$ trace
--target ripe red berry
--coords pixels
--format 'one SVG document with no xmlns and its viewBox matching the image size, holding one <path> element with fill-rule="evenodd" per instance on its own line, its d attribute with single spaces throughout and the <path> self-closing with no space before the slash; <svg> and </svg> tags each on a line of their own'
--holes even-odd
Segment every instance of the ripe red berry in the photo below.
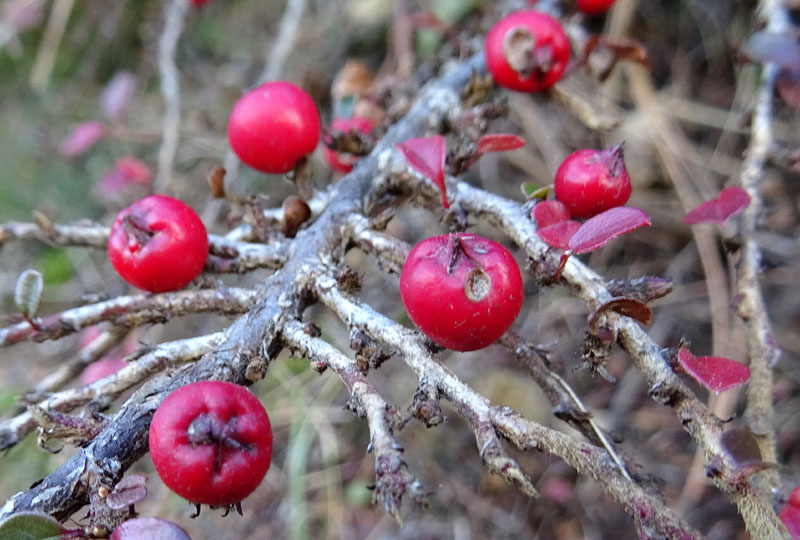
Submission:
<svg viewBox="0 0 800 540">
<path fill-rule="evenodd" d="M 189 384 L 174 391 L 163 401 L 154 414 L 149 433 L 150 454 L 158 475 L 171 490 L 192 503 L 225 506 L 240 502 L 257 488 L 266 474 L 271 462 L 273 439 L 269 418 L 260 401 L 244 387 L 232 383 L 217 381 L 206 381 Z"/>
<path fill-rule="evenodd" d="M 577 0 L 577 9 L 583 13 L 592 14 L 599 14 L 608 10 L 614 2 L 616 0 Z"/>
<path fill-rule="evenodd" d="M 125 281 L 139 288 L 152 292 L 161 292 L 177 290 L 184 287 L 202 272 L 208 253 L 208 237 L 204 225 L 193 209 L 180 200 L 160 195 L 151 195 L 141 199 L 119 213 L 111 228 L 108 243 L 108 254 L 113 267 Z"/>
<path fill-rule="evenodd" d="M 262 172 L 280 174 L 291 171 L 300 159 L 314 151 L 319 141 L 321 128 L 318 111 L 311 97 L 303 90 L 288 82 L 276 81 L 265 83 L 243 95 L 236 103 L 231 113 L 227 129 L 229 141 L 233 150 L 244 163 Z"/>
<path fill-rule="evenodd" d="M 535 11 L 517 11 L 498 21 L 487 34 L 485 45 L 485 54 L 488 70 L 499 85 L 514 90 L 525 92 L 538 92 L 548 89 L 559 81 L 570 58 L 570 43 L 558 21 L 546 14 Z"/>
<path fill-rule="evenodd" d="M 410 252 L 403 266 L 400 279 L 400 291 L 402 299 L 411 319 L 424 334 L 440 345 L 458 351 L 470 351 L 485 347 L 497 340 L 511 325 L 519 313 L 523 300 L 523 282 L 517 263 L 506 248 L 495 242 L 472 234 L 453 233 L 425 239 L 417 244 Z"/>
<path fill-rule="evenodd" d="M 554 187 L 556 198 L 567 206 L 574 218 L 589 218 L 611 208 L 624 205 L 630 196 L 632 189 L 630 177 L 625 166 L 621 144 L 603 150 L 581 149 L 568 156 L 559 167 L 555 174 Z"/>
<path fill-rule="evenodd" d="M 366 135 L 374 128 L 373 123 L 368 119 L 361 117 L 353 117 L 349 118 L 339 118 L 333 121 L 330 126 L 332 129 L 346 134 L 354 130 Z M 351 171 L 354 163 L 358 160 L 358 156 L 344 152 L 338 153 L 332 149 L 326 146 L 323 150 L 323 154 L 330 167 L 334 170 L 343 173 L 347 173 Z"/>
<path fill-rule="evenodd" d="M 159 540 L 191 540 L 186 531 L 176 524 L 170 521 L 164 519 L 153 517 L 140 517 L 128 520 L 116 527 L 110 537 L 110 540 L 142 540 L 146 539 Z"/>
</svg>

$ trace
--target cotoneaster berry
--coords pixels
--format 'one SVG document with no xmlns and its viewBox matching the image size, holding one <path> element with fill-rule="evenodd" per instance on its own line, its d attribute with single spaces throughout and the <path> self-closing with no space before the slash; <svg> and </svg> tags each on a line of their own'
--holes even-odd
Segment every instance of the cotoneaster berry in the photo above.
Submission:
<svg viewBox="0 0 800 540">
<path fill-rule="evenodd" d="M 108 254 L 113 267 L 125 281 L 139 288 L 152 292 L 162 292 L 182 289 L 202 272 L 208 255 L 208 236 L 202 221 L 193 209 L 180 200 L 161 195 L 149 195 L 119 213 L 112 225 L 108 241 Z"/>
<path fill-rule="evenodd" d="M 331 129 L 344 133 L 348 133 L 354 130 L 363 134 L 369 134 L 374 127 L 372 122 L 368 119 L 360 117 L 352 117 L 350 118 L 338 118 L 331 123 Z M 327 162 L 332 169 L 338 172 L 347 173 L 351 171 L 354 163 L 358 160 L 358 157 L 348 153 L 342 152 L 338 153 L 332 149 L 326 146 L 323 150 L 323 154 Z"/>
<path fill-rule="evenodd" d="M 520 311 L 523 300 L 523 284 L 518 265 L 509 251 L 498 243 L 472 234 L 452 233 L 426 239 L 417 244 L 410 252 L 403 266 L 400 279 L 400 291 L 402 299 L 411 319 L 423 333 L 439 345 L 458 351 L 470 351 L 485 347 L 497 340 L 513 323 Z"/>
<path fill-rule="evenodd" d="M 184 529 L 172 522 L 164 519 L 153 517 L 140 517 L 133 519 L 127 520 L 115 528 L 110 537 L 110 540 L 142 540 L 146 539 L 157 540 L 192 540 Z"/>
<path fill-rule="evenodd" d="M 277 81 L 265 83 L 243 95 L 234 106 L 230 116 L 227 129 L 229 141 L 232 148 L 242 161 L 251 167 L 266 173 L 281 174 L 291 171 L 300 159 L 314 151 L 319 141 L 321 129 L 318 111 L 311 97 L 302 89 L 288 82 Z"/>
<path fill-rule="evenodd" d="M 615 0 L 577 0 L 577 9 L 582 12 L 589 14 L 599 14 L 608 10 L 613 4 Z"/>
<path fill-rule="evenodd" d="M 487 34 L 485 45 L 485 56 L 488 69 L 497 84 L 510 89 L 525 92 L 539 92 L 549 88 L 559 81 L 570 58 L 570 43 L 560 23 L 549 15 L 535 11 L 519 11 L 510 14 L 496 23 Z"/>
<path fill-rule="evenodd" d="M 149 433 L 150 454 L 157 473 L 167 487 L 190 502 L 218 506 L 227 506 L 240 502 L 257 488 L 266 474 L 271 462 L 273 439 L 269 418 L 260 401 L 244 387 L 232 383 L 217 381 L 206 381 L 189 384 L 174 391 L 163 401 L 154 414 Z"/>
<path fill-rule="evenodd" d="M 621 144 L 604 150 L 582 149 L 571 154 L 561 164 L 555 174 L 554 189 L 556 198 L 566 205 L 574 218 L 589 218 L 611 208 L 624 205 L 632 192 L 631 180 L 624 163 Z"/>
</svg>

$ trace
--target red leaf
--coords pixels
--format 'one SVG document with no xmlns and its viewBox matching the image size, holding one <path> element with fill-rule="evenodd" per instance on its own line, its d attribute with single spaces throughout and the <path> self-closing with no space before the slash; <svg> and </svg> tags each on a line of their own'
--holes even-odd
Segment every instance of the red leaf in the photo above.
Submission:
<svg viewBox="0 0 800 540">
<path fill-rule="evenodd" d="M 536 220 L 537 228 L 541 229 L 550 225 L 564 221 L 569 220 L 571 216 L 568 208 L 562 202 L 555 200 L 545 200 L 535 205 L 532 212 L 532 217 Z"/>
<path fill-rule="evenodd" d="M 691 225 L 702 223 L 713 223 L 724 224 L 728 218 L 744 210 L 749 204 L 751 199 L 749 195 L 744 189 L 737 187 L 731 187 L 723 190 L 718 197 L 709 200 L 702 203 L 690 211 L 684 218 L 684 223 Z"/>
<path fill-rule="evenodd" d="M 105 135 L 105 125 L 97 121 L 88 121 L 76 124 L 72 131 L 60 145 L 58 150 L 61 155 L 68 158 L 76 157 L 84 153 L 88 150 L 100 139 Z"/>
<path fill-rule="evenodd" d="M 643 210 L 633 207 L 614 207 L 593 217 L 582 224 L 569 241 L 569 247 L 575 254 L 587 253 L 603 246 L 613 239 L 643 226 L 651 226 L 650 217 Z"/>
<path fill-rule="evenodd" d="M 395 145 L 403 154 L 409 165 L 415 170 L 436 184 L 442 192 L 442 203 L 445 208 L 449 208 L 444 177 L 444 171 L 446 152 L 445 139 L 441 136 L 423 138 L 414 138 Z"/>
<path fill-rule="evenodd" d="M 780 520 L 782 521 L 788 530 L 793 540 L 800 540 L 800 509 L 790 505 L 786 505 L 781 511 L 779 515 Z"/>
<path fill-rule="evenodd" d="M 703 386 L 717 393 L 721 392 L 740 385 L 749 380 L 750 376 L 750 371 L 748 367 L 738 362 L 727 358 L 708 356 L 696 357 L 687 349 L 681 349 L 678 356 L 680 363 L 687 373 Z"/>
<path fill-rule="evenodd" d="M 576 232 L 581 226 L 579 222 L 572 220 L 565 220 L 538 229 L 537 233 L 542 240 L 547 244 L 552 247 L 560 249 L 569 249 L 570 240 Z"/>
<path fill-rule="evenodd" d="M 516 149 L 525 145 L 525 141 L 521 138 L 512 134 L 487 134 L 480 138 L 477 145 L 477 154 L 481 155 L 488 152 L 495 152 L 506 151 Z"/>
</svg>

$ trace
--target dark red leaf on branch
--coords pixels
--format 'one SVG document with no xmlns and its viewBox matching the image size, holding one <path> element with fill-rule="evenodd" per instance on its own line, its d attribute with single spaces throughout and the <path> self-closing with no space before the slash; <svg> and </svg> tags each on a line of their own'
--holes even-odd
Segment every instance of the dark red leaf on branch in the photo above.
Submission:
<svg viewBox="0 0 800 540">
<path fill-rule="evenodd" d="M 579 222 L 572 220 L 565 220 L 538 229 L 537 233 L 542 240 L 550 246 L 559 249 L 569 249 L 570 240 L 576 232 L 582 226 Z"/>
<path fill-rule="evenodd" d="M 593 217 L 582 224 L 569 241 L 569 247 L 575 254 L 587 253 L 603 246 L 613 239 L 643 226 L 648 226 L 652 224 L 647 213 L 640 209 L 632 207 L 614 207 Z"/>
<path fill-rule="evenodd" d="M 411 139 L 395 145 L 403 154 L 409 165 L 415 170 L 433 182 L 439 187 L 442 193 L 442 203 L 445 208 L 449 208 L 444 179 L 444 171 L 446 152 L 445 139 L 441 136 L 433 136 L 435 137 L 417 138 Z"/>
<path fill-rule="evenodd" d="M 684 223 L 691 225 L 702 223 L 713 223 L 724 224 L 728 218 L 744 210 L 749 204 L 751 199 L 748 193 L 743 189 L 739 187 L 731 187 L 723 190 L 718 197 L 709 200 L 702 203 L 690 211 L 684 218 Z"/>
<path fill-rule="evenodd" d="M 531 217 L 535 219 L 538 230 L 560 222 L 569 220 L 571 216 L 568 208 L 562 202 L 555 200 L 548 200 L 537 203 L 533 208 Z"/>
<path fill-rule="evenodd" d="M 649 324 L 653 314 L 647 305 L 637 300 L 630 298 L 616 298 L 607 302 L 602 305 L 590 315 L 590 326 L 598 316 L 607 311 L 612 311 L 632 318 L 645 325 Z"/>
<path fill-rule="evenodd" d="M 480 138 L 477 145 L 477 153 L 481 155 L 488 152 L 498 152 L 511 150 L 519 148 L 525 145 L 525 141 L 517 135 L 509 134 L 487 134 Z"/>
<path fill-rule="evenodd" d="M 678 356 L 680 364 L 688 374 L 705 387 L 717 393 L 736 387 L 748 381 L 750 377 L 749 367 L 728 358 L 709 356 L 696 357 L 686 348 L 680 350 Z"/>
</svg>

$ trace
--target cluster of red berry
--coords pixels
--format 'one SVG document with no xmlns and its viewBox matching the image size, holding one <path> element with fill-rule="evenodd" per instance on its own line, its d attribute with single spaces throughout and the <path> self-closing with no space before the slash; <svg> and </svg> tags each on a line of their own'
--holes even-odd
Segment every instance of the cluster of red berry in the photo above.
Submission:
<svg viewBox="0 0 800 540">
<path fill-rule="evenodd" d="M 228 507 L 238 503 L 257 488 L 270 466 L 273 441 L 269 418 L 259 400 L 243 386 L 217 381 L 191 383 L 169 394 L 154 414 L 149 435 L 150 452 L 158 475 L 171 490 L 193 503 Z M 511 326 L 521 309 L 524 294 L 522 276 L 513 255 L 499 243 L 469 233 L 452 233 L 425 239 L 412 248 L 400 275 L 400 292 L 410 317 L 423 333 L 439 345 L 457 351 L 474 351 L 492 344 Z M 120 212 L 112 227 L 107 247 L 112 265 L 128 283 L 151 292 L 167 292 L 185 287 L 203 271 L 208 253 L 208 234 L 198 215 L 181 200 L 152 194 Z M 266 173 L 281 174 L 291 171 L 318 146 L 321 132 L 319 113 L 312 99 L 306 92 L 289 82 L 268 82 L 244 94 L 232 109 L 227 129 L 231 147 L 244 163 Z M 496 24 L 487 35 L 485 51 L 488 68 L 499 85 L 530 93 L 548 89 L 562 77 L 570 55 L 570 44 L 560 24 L 549 16 L 532 10 L 513 13 Z M 623 205 L 632 189 L 618 146 L 604 151 L 578 150 L 564 161 L 555 176 L 555 195 L 565 208 L 558 208 L 559 220 L 590 217 L 611 207 Z M 369 134 L 374 126 L 367 118 L 336 118 L 330 126 L 335 132 Z M 126 528 L 178 527 L 153 517 L 127 521 L 115 531 L 113 538 L 125 538 Z M 356 158 L 325 148 L 324 155 L 333 170 L 348 173 Z"/>
</svg>

